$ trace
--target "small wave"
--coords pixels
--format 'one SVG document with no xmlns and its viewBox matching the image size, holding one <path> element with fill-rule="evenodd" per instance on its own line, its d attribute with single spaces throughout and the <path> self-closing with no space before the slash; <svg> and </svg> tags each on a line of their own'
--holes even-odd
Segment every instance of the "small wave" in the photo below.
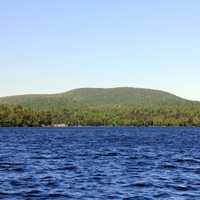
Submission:
<svg viewBox="0 0 200 200">
<path fill-rule="evenodd" d="M 200 160 L 191 158 L 180 158 L 173 160 L 178 163 L 187 163 L 196 164 L 200 164 Z"/>
<path fill-rule="evenodd" d="M 172 169 L 176 169 L 178 167 L 170 163 L 165 163 L 161 165 L 162 168 L 171 170 Z"/>
<path fill-rule="evenodd" d="M 123 200 L 152 200 L 154 199 L 143 196 L 135 196 L 131 197 L 123 198 Z"/>
<path fill-rule="evenodd" d="M 170 198 L 170 194 L 165 192 L 159 192 L 159 193 L 154 195 L 154 196 L 156 199 L 160 198 L 158 199 L 163 199 L 164 198 L 165 199 Z"/>
<path fill-rule="evenodd" d="M 31 197 L 39 197 L 41 195 L 41 191 L 40 190 L 32 189 L 34 190 L 24 192 L 24 195 L 22 196 Z"/>
<path fill-rule="evenodd" d="M 77 171 L 78 169 L 78 167 L 73 165 L 69 165 L 56 169 L 59 170 L 63 170 L 66 171 L 64 170 L 71 171 Z"/>
<path fill-rule="evenodd" d="M 128 185 L 128 187 L 152 187 L 152 184 L 148 182 L 142 181 L 138 181 L 140 182 L 131 183 L 133 184 Z"/>
<path fill-rule="evenodd" d="M 0 163 L 0 171 L 8 171 L 23 172 L 25 170 L 24 167 L 24 165 L 20 163 Z"/>
<path fill-rule="evenodd" d="M 190 188 L 184 185 L 175 185 L 172 187 L 178 191 L 186 191 L 190 190 Z"/>
<path fill-rule="evenodd" d="M 11 194 L 7 192 L 0 192 L 0 196 L 7 196 Z"/>
<path fill-rule="evenodd" d="M 69 199 L 73 198 L 73 196 L 68 194 L 54 193 L 50 194 L 47 196 L 50 198 L 71 198 Z"/>
<path fill-rule="evenodd" d="M 136 160 L 140 158 L 137 156 L 131 156 L 127 158 L 130 160 Z"/>
<path fill-rule="evenodd" d="M 99 157 L 115 157 L 121 155 L 119 153 L 115 152 L 111 152 L 107 153 L 98 153 L 94 156 L 98 158 Z"/>
<path fill-rule="evenodd" d="M 19 186 L 24 185 L 22 183 L 16 180 L 11 180 L 10 183 L 12 186 Z"/>
</svg>

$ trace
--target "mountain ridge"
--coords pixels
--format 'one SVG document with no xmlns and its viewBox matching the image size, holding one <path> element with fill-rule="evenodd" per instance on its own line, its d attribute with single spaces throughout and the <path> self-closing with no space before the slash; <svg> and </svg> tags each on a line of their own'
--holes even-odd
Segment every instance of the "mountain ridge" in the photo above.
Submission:
<svg viewBox="0 0 200 200">
<path fill-rule="evenodd" d="M 117 125 L 124 126 L 200 126 L 200 102 L 187 100 L 170 93 L 159 90 L 124 87 L 120 87 L 116 88 L 80 88 L 61 93 L 41 95 L 42 94 L 28 95 L 22 95 L 0 98 L 0 126 L 53 126 L 57 124 L 63 124 L 67 126 L 119 126 Z"/>
<path fill-rule="evenodd" d="M 16 97 L 31 96 L 49 96 L 62 95 L 70 92 L 82 90 L 88 89 L 89 90 L 109 90 L 126 89 L 132 89 L 143 90 L 154 91 L 166 93 L 170 95 L 172 95 L 189 101 L 200 102 L 200 101 L 196 100 L 189 99 L 182 97 L 170 92 L 168 92 L 164 90 L 148 88 L 132 87 L 112 87 L 106 88 L 102 87 L 79 87 L 81 88 L 76 88 L 64 91 L 65 92 L 61 92 L 39 93 L 22 94 L 20 94 L 14 95 L 16 94 L 10 95 L 0 96 L 0 99 L 8 98 L 12 97 Z"/>
<path fill-rule="evenodd" d="M 77 108 L 85 106 L 86 107 L 104 107 L 127 106 L 142 106 L 146 107 L 151 106 L 159 106 L 187 104 L 200 104 L 200 102 L 185 99 L 165 91 L 159 90 L 142 88 L 128 87 L 102 88 L 84 88 L 79 88 L 70 90 L 66 92 L 51 94 L 31 94 L 11 96 L 4 97 L 0 97 L 0 104 L 11 104 L 24 106 L 33 109 L 39 110 L 58 109 L 62 109 L 70 107 L 77 107 Z"/>
</svg>

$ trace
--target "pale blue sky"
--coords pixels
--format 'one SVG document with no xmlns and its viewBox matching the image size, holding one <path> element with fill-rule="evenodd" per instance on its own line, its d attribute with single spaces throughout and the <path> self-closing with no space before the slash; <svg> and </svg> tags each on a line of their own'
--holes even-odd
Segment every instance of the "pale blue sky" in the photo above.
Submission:
<svg viewBox="0 0 200 200">
<path fill-rule="evenodd" d="M 187 98 L 200 100 L 200 0 L 194 0 L 101 0 L 6 0 L 0 2 L 0 96 L 28 93 L 51 93 L 65 91 L 73 88 L 86 87 L 110 87 L 127 86 L 159 89 L 168 91 Z"/>
</svg>

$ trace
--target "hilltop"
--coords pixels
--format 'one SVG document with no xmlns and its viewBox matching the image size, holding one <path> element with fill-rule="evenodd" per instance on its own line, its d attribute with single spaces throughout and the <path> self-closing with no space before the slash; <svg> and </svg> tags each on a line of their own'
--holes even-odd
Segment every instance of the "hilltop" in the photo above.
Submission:
<svg viewBox="0 0 200 200">
<path fill-rule="evenodd" d="M 59 124 L 74 125 L 89 125 L 93 126 L 102 125 L 117 125 L 152 126 L 154 125 L 159 126 L 200 126 L 200 102 L 187 100 L 163 91 L 148 89 L 123 87 L 119 88 L 112 88 L 108 89 L 100 88 L 86 88 L 76 89 L 66 92 L 58 94 L 39 95 L 25 95 L 6 97 L 0 98 L 0 126 L 38 126 Z"/>
<path fill-rule="evenodd" d="M 127 87 L 119 88 L 112 88 L 108 89 L 98 88 L 87 88 L 75 89 L 64 93 L 47 95 L 43 94 L 37 95 L 27 95 L 13 96 L 0 98 L 0 104 L 10 104 L 19 105 L 30 108 L 36 110 L 45 110 L 73 108 L 84 108 L 88 107 L 93 108 L 103 108 L 124 107 L 131 106 L 138 107 L 142 107 L 149 108 L 147 107 L 170 106 L 181 105 L 190 103 L 194 103 L 194 102 L 186 100 L 169 93 L 163 91 L 148 89 L 134 88 Z"/>
</svg>

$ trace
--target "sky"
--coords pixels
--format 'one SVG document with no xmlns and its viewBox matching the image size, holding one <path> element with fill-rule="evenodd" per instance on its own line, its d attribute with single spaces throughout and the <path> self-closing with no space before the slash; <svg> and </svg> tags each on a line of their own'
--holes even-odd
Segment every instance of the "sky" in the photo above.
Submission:
<svg viewBox="0 0 200 200">
<path fill-rule="evenodd" d="M 74 88 L 91 87 L 121 87 L 125 86 L 157 89 L 167 91 L 188 99 L 200 100 L 200 11 L 200 0 L 150 0 L 55 0 L 7 0 L 0 2 L 0 96 L 35 93 L 54 93 L 63 92 Z"/>
</svg>

